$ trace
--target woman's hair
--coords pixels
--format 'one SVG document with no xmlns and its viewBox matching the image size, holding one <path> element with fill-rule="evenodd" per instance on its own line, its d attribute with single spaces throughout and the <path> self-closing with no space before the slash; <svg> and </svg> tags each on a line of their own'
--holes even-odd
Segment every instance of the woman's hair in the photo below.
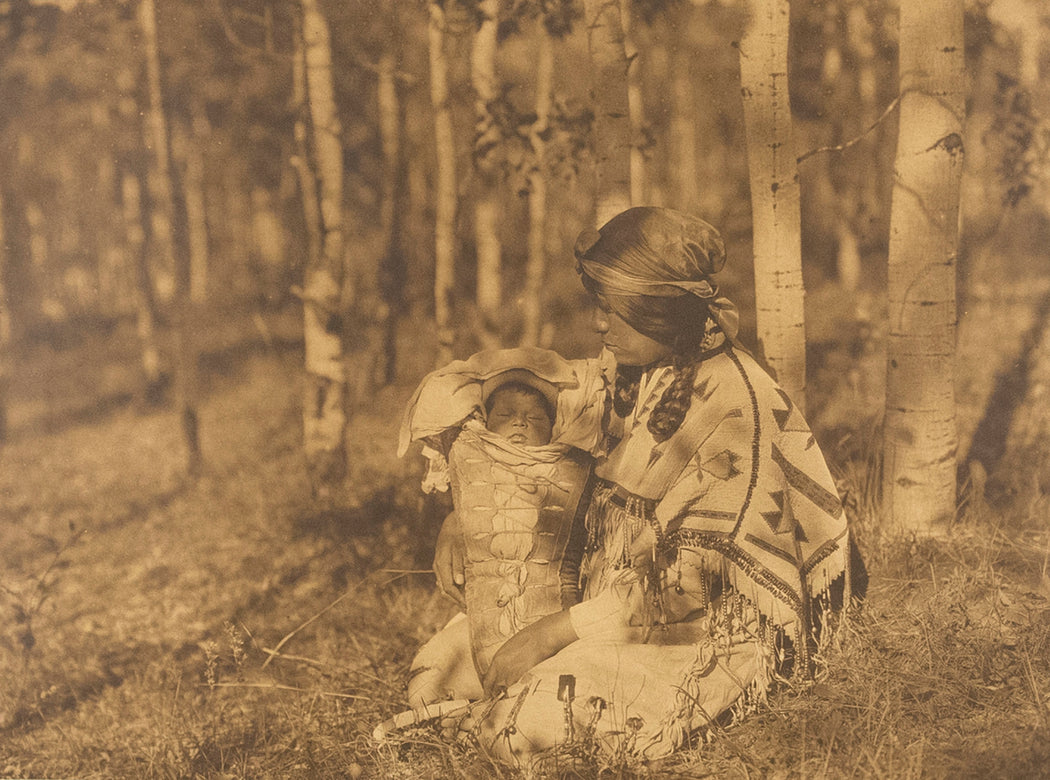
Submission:
<svg viewBox="0 0 1050 780">
<path fill-rule="evenodd" d="M 691 406 L 697 373 L 700 363 L 701 349 L 698 343 L 689 348 L 672 351 L 672 364 L 674 379 L 662 395 L 649 418 L 647 427 L 657 443 L 667 440 L 679 429 Z M 613 409 L 619 417 L 626 417 L 637 404 L 641 376 L 646 366 L 618 366 L 616 374 L 613 396 Z"/>
<path fill-rule="evenodd" d="M 608 222 L 600 231 L 587 231 L 578 238 L 576 249 L 583 285 L 609 310 L 639 332 L 670 348 L 674 378 L 650 415 L 647 427 L 658 443 L 666 440 L 678 430 L 691 406 L 696 376 L 707 336 L 713 328 L 710 305 L 718 291 L 708 277 L 724 265 L 724 247 L 717 231 L 704 221 L 669 209 L 641 207 L 625 211 Z M 618 366 L 613 395 L 613 410 L 623 418 L 636 406 L 640 379 L 645 367 Z"/>
</svg>

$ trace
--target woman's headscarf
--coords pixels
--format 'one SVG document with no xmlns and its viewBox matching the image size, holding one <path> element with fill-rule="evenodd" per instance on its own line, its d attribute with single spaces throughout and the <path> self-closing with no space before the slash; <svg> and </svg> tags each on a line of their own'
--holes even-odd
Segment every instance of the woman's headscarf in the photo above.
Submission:
<svg viewBox="0 0 1050 780">
<path fill-rule="evenodd" d="M 739 315 L 735 305 L 719 293 L 713 277 L 725 264 L 724 243 L 718 231 L 704 220 L 671 209 L 658 207 L 634 207 L 614 217 L 598 230 L 587 229 L 578 236 L 574 251 L 585 285 L 606 297 L 611 309 L 637 330 L 651 336 L 686 329 L 690 324 L 677 322 L 656 322 L 656 318 L 668 319 L 670 311 L 682 311 L 681 307 L 661 305 L 667 301 L 646 303 L 646 299 L 680 299 L 688 294 L 697 298 L 728 339 L 734 340 L 739 329 Z"/>
</svg>

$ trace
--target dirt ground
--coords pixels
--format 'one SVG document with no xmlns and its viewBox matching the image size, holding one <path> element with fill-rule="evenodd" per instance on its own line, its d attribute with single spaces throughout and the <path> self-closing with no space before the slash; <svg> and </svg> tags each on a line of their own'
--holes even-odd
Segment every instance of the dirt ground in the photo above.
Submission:
<svg viewBox="0 0 1050 780">
<path fill-rule="evenodd" d="M 406 673 L 413 653 L 454 611 L 436 592 L 428 569 L 441 503 L 424 501 L 418 489 L 419 458 L 395 459 L 395 425 L 415 379 L 385 390 L 355 418 L 350 488 L 323 507 L 312 501 L 299 455 L 299 350 L 273 341 L 273 347 L 235 351 L 209 364 L 201 424 L 206 470 L 196 481 L 183 476 L 182 447 L 174 413 L 125 402 L 74 414 L 53 391 L 50 424 L 31 423 L 41 410 L 24 407 L 0 459 L 0 777 L 98 778 L 177 777 L 516 777 L 519 772 L 495 766 L 479 752 L 422 735 L 378 746 L 369 737 L 376 722 L 404 708 Z M 602 767 L 585 762 L 560 770 L 563 777 L 1050 777 L 1050 543 L 1046 522 L 1050 501 L 1038 490 L 1014 492 L 1009 502 L 990 503 L 980 491 L 969 491 L 951 539 L 932 543 L 887 536 L 875 522 L 872 501 L 873 427 L 845 427 L 831 400 L 848 409 L 850 393 L 879 393 L 835 366 L 845 360 L 842 344 L 816 352 L 817 432 L 840 482 L 873 578 L 868 601 L 844 626 L 812 685 L 777 690 L 768 709 L 659 765 Z M 997 367 L 988 366 L 982 392 L 991 394 Z M 105 383 L 95 375 L 92 393 L 105 396 Z"/>
</svg>

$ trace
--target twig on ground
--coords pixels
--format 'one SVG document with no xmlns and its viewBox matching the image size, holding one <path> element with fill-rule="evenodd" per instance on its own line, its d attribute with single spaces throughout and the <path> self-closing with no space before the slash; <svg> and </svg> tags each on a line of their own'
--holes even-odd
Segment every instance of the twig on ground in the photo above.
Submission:
<svg viewBox="0 0 1050 780">
<path fill-rule="evenodd" d="M 322 668 L 329 665 L 311 658 L 289 654 L 283 654 L 274 649 L 263 647 L 260 649 L 271 658 L 276 657 L 285 660 L 306 664 L 318 668 Z"/>
<path fill-rule="evenodd" d="M 272 650 L 263 649 L 269 655 L 262 665 L 262 669 L 266 667 L 275 656 L 280 655 L 281 648 L 297 634 L 328 612 L 344 600 L 355 593 L 366 584 L 372 575 L 368 575 L 321 610 L 309 618 L 281 639 Z M 391 573 L 397 575 L 381 584 L 386 587 L 407 574 L 428 573 L 432 572 L 420 570 L 404 570 L 380 569 L 372 574 Z"/>
<path fill-rule="evenodd" d="M 368 701 L 371 697 L 326 691 L 313 690 L 273 683 L 250 683 L 217 682 L 213 683 L 202 683 L 197 686 L 213 688 L 217 687 L 232 688 L 249 688 L 270 689 L 339 698 Z"/>
</svg>

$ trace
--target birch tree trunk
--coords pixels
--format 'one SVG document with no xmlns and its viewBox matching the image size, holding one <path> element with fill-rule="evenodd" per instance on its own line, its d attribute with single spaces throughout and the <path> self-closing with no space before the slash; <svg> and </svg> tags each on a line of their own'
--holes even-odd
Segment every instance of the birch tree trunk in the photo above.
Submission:
<svg viewBox="0 0 1050 780">
<path fill-rule="evenodd" d="M 156 336 L 156 320 L 150 269 L 147 255 L 141 198 L 141 186 L 139 178 L 130 172 L 124 172 L 121 178 L 122 211 L 128 262 L 135 280 L 135 305 L 137 333 L 139 342 L 140 358 L 144 381 L 144 399 L 149 402 L 155 399 L 161 384 L 160 356 Z"/>
<path fill-rule="evenodd" d="M 295 117 L 293 128 L 295 152 L 290 162 L 296 173 L 303 208 L 306 239 L 306 255 L 304 264 L 306 268 L 319 267 L 321 263 L 323 236 L 322 223 L 315 176 L 310 160 L 306 73 L 301 42 L 301 30 L 296 38 L 297 49 L 292 61 L 292 111 Z"/>
<path fill-rule="evenodd" d="M 590 59 L 590 96 L 594 107 L 593 154 L 595 162 L 596 224 L 600 226 L 617 214 L 631 206 L 631 184 L 630 180 L 632 143 L 628 92 L 626 87 L 629 63 L 626 56 L 619 0 L 584 0 L 584 20 L 588 35 L 588 48 Z"/>
<path fill-rule="evenodd" d="M 697 86 L 692 73 L 693 52 L 680 43 L 673 55 L 673 64 L 671 68 L 671 102 L 670 135 L 672 145 L 673 175 L 676 194 L 676 204 L 682 210 L 689 213 L 697 213 L 700 198 L 696 132 L 697 118 L 695 93 Z"/>
<path fill-rule="evenodd" d="M 186 141 L 184 150 L 185 170 L 185 193 L 189 235 L 189 260 L 190 264 L 189 299 L 195 305 L 203 304 L 207 298 L 209 267 L 209 234 L 205 193 L 204 156 L 201 147 L 211 130 L 202 112 L 198 107 L 192 120 L 192 132 Z"/>
<path fill-rule="evenodd" d="M 496 69 L 498 0 L 478 0 L 478 11 L 481 17 L 474 36 L 471 54 L 471 76 L 474 93 L 475 116 L 474 159 L 475 182 L 474 203 L 475 239 L 477 258 L 476 301 L 480 315 L 482 343 L 487 347 L 497 346 L 501 300 L 501 242 L 499 232 L 499 170 L 500 132 L 492 112 L 492 105 L 499 98 Z"/>
<path fill-rule="evenodd" d="M 627 78 L 627 90 L 631 132 L 630 167 L 630 189 L 631 203 L 635 205 L 647 203 L 647 177 L 645 153 L 643 147 L 646 123 L 643 82 L 643 73 L 637 43 L 633 34 L 634 26 L 632 15 L 632 0 L 620 0 L 621 21 L 623 26 L 625 57 L 628 65 Z"/>
<path fill-rule="evenodd" d="M 347 388 L 341 297 L 344 278 L 343 191 L 343 156 L 340 125 L 335 104 L 329 27 L 317 0 L 301 0 L 303 59 L 319 198 L 322 232 L 321 252 L 316 261 L 305 268 L 303 298 L 306 383 L 304 401 L 304 450 L 315 494 L 326 497 L 346 473 Z"/>
<path fill-rule="evenodd" d="M 384 52 L 379 61 L 377 93 L 383 161 L 383 177 L 381 211 L 381 226 L 383 233 L 383 257 L 381 262 L 379 287 L 382 299 L 377 324 L 382 330 L 382 355 L 379 362 L 377 382 L 384 385 L 392 383 L 396 377 L 397 355 L 397 329 L 399 317 L 404 307 L 405 259 L 401 241 L 402 217 L 405 205 L 405 172 L 401 144 L 403 121 L 396 71 L 397 59 L 393 52 Z M 395 29 L 391 29 L 392 40 L 400 33 Z"/>
<path fill-rule="evenodd" d="M 963 127 L 965 107 L 962 0 L 931 0 L 900 5 L 900 123 L 891 211 L 888 281 L 889 317 L 883 483 L 884 511 L 894 524 L 920 534 L 940 533 L 955 511 L 957 434 L 955 420 L 954 363 L 956 315 L 955 280 L 960 182 L 963 163 Z"/>
<path fill-rule="evenodd" d="M 187 452 L 187 464 L 189 473 L 194 476 L 200 472 L 203 462 L 199 432 L 199 380 L 198 369 L 199 359 L 196 333 L 198 310 L 191 298 L 192 263 L 191 250 L 191 229 L 185 185 L 172 161 L 173 181 L 177 194 L 173 201 L 173 246 L 176 260 L 175 273 L 174 307 L 175 396 Z"/>
<path fill-rule="evenodd" d="M 150 239 L 154 249 L 149 254 L 151 266 L 150 276 L 158 300 L 165 303 L 173 297 L 175 285 L 175 261 L 171 217 L 173 212 L 169 141 L 166 119 L 164 113 L 162 83 L 155 4 L 153 0 L 140 0 L 139 17 L 146 57 L 148 102 L 147 117 L 147 146 L 153 154 L 154 164 L 147 177 L 152 208 Z"/>
<path fill-rule="evenodd" d="M 535 346 L 540 345 L 543 305 L 543 290 L 547 265 L 546 242 L 547 186 L 545 158 L 546 146 L 544 137 L 549 124 L 554 66 L 553 42 L 541 18 L 537 23 L 536 70 L 536 119 L 530 131 L 530 141 L 534 159 L 534 168 L 530 175 L 528 251 L 523 307 L 523 326 L 522 345 Z"/>
<path fill-rule="evenodd" d="M 443 7 L 439 0 L 431 0 L 429 6 L 428 39 L 431 101 L 433 107 L 437 165 L 437 175 L 435 213 L 435 260 L 434 283 L 435 316 L 438 342 L 436 361 L 439 367 L 451 361 L 454 335 L 451 320 L 453 304 L 456 198 L 455 149 L 448 90 L 448 64 L 444 46 L 446 19 Z"/>
<path fill-rule="evenodd" d="M 177 187 L 170 132 L 165 114 L 155 9 L 153 0 L 142 0 L 140 7 L 140 21 L 146 48 L 147 71 L 149 87 L 149 123 L 154 155 L 153 184 L 152 193 L 161 218 L 154 223 L 155 229 L 167 230 L 167 235 L 160 237 L 165 247 L 165 267 L 170 261 L 171 287 L 175 318 L 174 337 L 176 406 L 180 417 L 187 453 L 187 467 L 191 474 L 199 473 L 202 461 L 199 434 L 197 362 L 194 334 L 195 318 L 189 298 L 190 253 L 185 199 L 176 199 Z M 169 271 L 162 266 L 161 274 Z"/>
<path fill-rule="evenodd" d="M 805 366 L 804 295 L 801 260 L 800 194 L 787 79 L 787 65 L 789 34 L 789 0 L 749 0 L 749 22 L 740 45 L 740 63 L 752 206 L 757 328 L 760 351 L 771 371 L 795 404 L 805 409 Z"/>
</svg>

